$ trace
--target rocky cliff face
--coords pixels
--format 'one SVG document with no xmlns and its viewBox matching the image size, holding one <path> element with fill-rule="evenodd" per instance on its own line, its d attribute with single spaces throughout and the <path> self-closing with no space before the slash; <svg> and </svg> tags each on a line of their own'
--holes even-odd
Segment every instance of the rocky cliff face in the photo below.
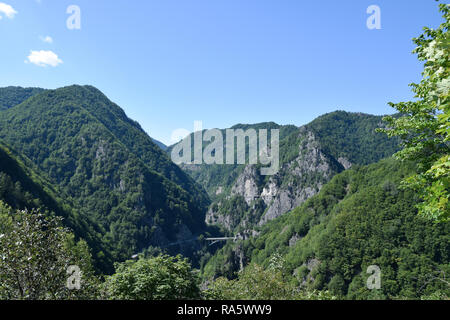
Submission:
<svg viewBox="0 0 450 320">
<path fill-rule="evenodd" d="M 261 176 L 255 165 L 247 165 L 235 181 L 228 195 L 222 198 L 211 206 L 206 217 L 206 222 L 210 224 L 219 224 L 231 231 L 240 232 L 245 229 L 249 232 L 254 227 L 265 223 L 276 218 L 298 206 L 320 191 L 322 186 L 332 178 L 334 174 L 344 170 L 344 166 L 334 159 L 321 151 L 320 144 L 313 132 L 304 127 L 298 129 L 296 140 L 298 144 L 293 147 L 297 150 L 295 157 L 286 163 L 282 163 L 279 172 L 275 175 L 268 177 Z M 241 198 L 242 207 L 230 206 L 228 202 Z M 238 211 L 242 217 L 236 217 Z M 243 217 L 241 211 L 245 211 Z"/>
<path fill-rule="evenodd" d="M 260 221 L 259 226 L 270 220 L 274 219 L 298 206 L 312 196 L 319 192 L 323 184 L 330 180 L 332 176 L 343 169 L 338 167 L 333 163 L 333 159 L 328 158 L 320 149 L 320 145 L 312 132 L 303 128 L 298 135 L 302 141 L 298 147 L 298 155 L 295 159 L 284 165 L 278 174 L 270 178 L 268 183 L 263 189 L 261 196 L 268 209 Z"/>
<path fill-rule="evenodd" d="M 258 174 L 256 169 L 254 165 L 249 165 L 245 167 L 244 171 L 237 179 L 231 190 L 231 196 L 236 196 L 236 195 L 244 197 L 246 203 L 249 205 L 256 199 L 260 196 L 259 193 L 257 179 L 258 181 Z"/>
</svg>

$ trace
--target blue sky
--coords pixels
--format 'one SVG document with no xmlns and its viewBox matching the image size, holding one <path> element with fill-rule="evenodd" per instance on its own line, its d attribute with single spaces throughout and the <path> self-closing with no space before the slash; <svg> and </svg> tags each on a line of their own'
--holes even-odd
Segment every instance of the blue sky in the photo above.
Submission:
<svg viewBox="0 0 450 320">
<path fill-rule="evenodd" d="M 434 0 L 328 0 L 324 1 L 278 0 L 89 0 L 0 0 L 0 86 L 16 85 L 55 88 L 73 84 L 89 84 L 97 87 L 118 104 L 153 137 L 169 145 L 173 130 L 180 128 L 193 129 L 193 121 L 202 120 L 204 128 L 224 128 L 239 123 L 252 123 L 272 121 L 282 124 L 302 125 L 320 115 L 337 109 L 375 114 L 393 113 L 387 103 L 412 99 L 409 83 L 419 81 L 422 66 L 411 52 L 414 48 L 411 38 L 420 35 L 423 26 L 436 27 L 442 21 Z M 366 9 L 373 3 L 381 8 L 381 30 L 368 30 Z M 66 25 L 68 5 L 77 5 L 81 10 L 81 30 L 69 30 Z M 41 50 L 46 52 L 47 67 L 39 63 Z"/>
</svg>

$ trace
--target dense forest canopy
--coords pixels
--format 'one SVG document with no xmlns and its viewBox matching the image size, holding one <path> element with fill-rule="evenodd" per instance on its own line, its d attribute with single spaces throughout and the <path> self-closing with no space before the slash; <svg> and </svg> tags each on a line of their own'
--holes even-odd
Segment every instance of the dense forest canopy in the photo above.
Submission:
<svg viewBox="0 0 450 320">
<path fill-rule="evenodd" d="M 44 89 L 38 88 L 30 88 L 14 87 L 10 87 L 0 88 L 0 111 L 8 109 L 23 102 L 29 98 L 45 90 Z"/>
</svg>

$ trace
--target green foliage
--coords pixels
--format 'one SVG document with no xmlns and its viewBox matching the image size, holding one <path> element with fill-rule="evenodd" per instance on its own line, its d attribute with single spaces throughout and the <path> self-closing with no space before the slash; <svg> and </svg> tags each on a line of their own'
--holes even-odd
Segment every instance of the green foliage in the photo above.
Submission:
<svg viewBox="0 0 450 320">
<path fill-rule="evenodd" d="M 318 136 L 323 151 L 336 159 L 345 158 L 353 164 L 364 165 L 370 164 L 391 156 L 399 149 L 399 139 L 387 139 L 385 135 L 376 132 L 376 129 L 380 126 L 382 117 L 359 113 L 351 113 L 343 111 L 336 111 L 319 117 L 306 126 Z"/>
<path fill-rule="evenodd" d="M 218 278 L 208 285 L 208 289 L 203 292 L 206 299 L 221 300 L 331 300 L 336 298 L 327 291 L 320 292 L 300 290 L 292 281 L 291 283 L 284 273 L 284 262 L 280 255 L 274 255 L 267 270 L 256 264 L 251 264 L 239 273 L 237 278 L 233 280 L 229 280 L 223 277 Z"/>
<path fill-rule="evenodd" d="M 159 147 L 164 151 L 167 150 L 168 147 L 163 143 L 157 140 L 152 138 L 152 141 Z"/>
<path fill-rule="evenodd" d="M 17 105 L 23 102 L 29 98 L 45 90 L 44 89 L 36 88 L 27 88 L 15 87 L 9 86 L 11 87 L 0 88 L 0 111 L 8 109 Z"/>
<path fill-rule="evenodd" d="M 234 280 L 229 280 L 225 278 L 218 278 L 211 284 L 205 294 L 208 299 L 223 300 L 289 300 L 296 299 L 298 295 L 295 290 L 295 288 L 288 283 L 285 283 L 281 271 L 265 270 L 257 265 L 250 265 L 238 274 L 238 278 Z"/>
<path fill-rule="evenodd" d="M 115 300 L 165 300 L 196 299 L 200 299 L 200 291 L 198 287 L 198 279 L 196 273 L 192 271 L 191 266 L 187 259 L 180 258 L 182 256 L 173 257 L 166 255 L 161 255 L 151 258 L 141 258 L 137 261 L 130 260 L 116 265 L 116 273 L 108 277 L 103 285 L 105 298 Z"/>
<path fill-rule="evenodd" d="M 28 208 L 39 208 L 41 212 L 47 215 L 55 214 L 60 217 L 64 217 L 64 225 L 70 228 L 79 237 L 85 239 L 94 252 L 98 252 L 101 256 L 97 256 L 95 267 L 98 270 L 108 270 L 108 266 L 112 264 L 111 256 L 108 253 L 108 249 L 102 242 L 98 233 L 99 227 L 88 217 L 82 217 L 73 207 L 71 203 L 61 198 L 57 188 L 50 184 L 46 178 L 36 173 L 35 166 L 28 160 L 15 153 L 3 143 L 0 140 L 0 200 L 16 210 L 24 210 Z"/>
<path fill-rule="evenodd" d="M 202 278 L 208 281 L 216 277 L 224 277 L 230 279 L 235 278 L 236 274 L 236 270 L 239 270 L 241 266 L 241 259 L 245 257 L 244 253 L 245 249 L 241 246 L 247 242 L 239 241 L 237 244 L 228 242 L 221 248 L 214 253 L 202 267 L 201 270 Z M 242 262 L 245 263 L 248 261 L 244 260 Z"/>
<path fill-rule="evenodd" d="M 404 185 L 413 189 L 420 195 L 423 201 L 418 205 L 420 214 L 436 221 L 450 221 L 450 142 L 449 138 L 450 124 L 450 97 L 449 93 L 450 85 L 449 75 L 450 69 L 449 31 L 450 21 L 450 5 L 441 3 L 440 8 L 445 21 L 436 29 L 424 28 L 424 33 L 417 38 L 413 39 L 417 47 L 414 51 L 418 56 L 419 60 L 424 62 L 423 78 L 419 84 L 411 84 L 412 90 L 415 94 L 416 101 L 404 102 L 390 105 L 404 115 L 400 118 L 386 117 L 388 129 L 382 130 L 390 136 L 401 137 L 403 144 L 403 149 L 396 154 L 397 158 L 404 160 L 414 160 L 417 164 L 417 172 L 404 180 Z"/>
<path fill-rule="evenodd" d="M 390 156 L 398 150 L 399 141 L 395 139 L 388 139 L 382 134 L 376 134 L 375 129 L 379 127 L 382 117 L 358 113 L 350 113 L 343 111 L 337 111 L 322 116 L 309 123 L 306 127 L 314 132 L 319 140 L 320 148 L 336 160 L 343 156 L 353 164 L 366 164 L 373 163 Z M 215 194 L 219 186 L 223 188 L 222 194 L 226 194 L 230 187 L 245 167 L 241 165 L 202 165 L 192 166 L 188 165 L 182 166 L 199 184 L 203 186 L 213 201 L 223 198 Z M 267 129 L 269 134 L 271 129 L 280 129 L 280 166 L 294 160 L 298 155 L 298 147 L 303 141 L 298 127 L 291 125 L 280 126 L 272 122 L 252 124 L 241 124 L 235 125 L 231 129 L 253 130 Z M 225 128 L 221 130 L 225 145 L 226 139 Z M 170 153 L 174 146 L 170 146 L 166 152 Z M 203 142 L 203 149 L 208 143 Z M 190 139 L 193 141 L 193 134 Z M 248 140 L 245 145 L 248 146 Z"/>
<path fill-rule="evenodd" d="M 415 299 L 432 294 L 438 291 L 450 295 L 450 287 L 436 275 L 436 270 L 441 270 L 444 274 L 449 272 L 448 268 L 450 261 L 450 223 L 437 225 L 418 216 L 414 206 L 418 200 L 413 192 L 397 188 L 399 182 L 411 173 L 411 166 L 403 165 L 391 158 L 372 165 L 362 167 L 358 166 L 337 175 L 316 195 L 299 207 L 262 227 L 260 235 L 240 243 L 238 249 L 230 243 L 217 253 L 204 268 L 204 276 L 209 279 L 216 268 L 227 261 L 233 261 L 233 255 L 238 251 L 244 260 L 267 269 L 275 252 L 281 254 L 285 260 L 286 275 L 302 290 L 329 290 L 333 295 L 354 299 L 383 299 L 406 298 Z M 366 288 L 366 282 L 369 275 L 366 272 L 368 265 L 379 265 L 382 272 L 382 286 L 380 290 L 371 291 Z M 226 277 L 232 276 L 232 272 L 227 272 Z"/>
<path fill-rule="evenodd" d="M 232 164 L 222 165 L 217 164 L 212 165 L 202 164 L 200 165 L 181 165 L 184 170 L 199 184 L 208 192 L 210 198 L 214 200 L 221 198 L 216 192 L 219 187 L 223 188 L 222 193 L 226 193 L 230 188 L 232 184 L 246 166 L 237 164 L 231 165 Z M 259 129 L 266 129 L 268 132 L 268 140 L 270 143 L 271 129 L 280 129 L 280 141 L 281 141 L 292 133 L 298 130 L 298 128 L 292 125 L 281 126 L 273 122 L 263 122 L 265 123 L 251 124 L 237 124 L 230 128 L 236 130 L 241 129 L 245 131 L 251 129 L 255 130 L 258 135 Z M 223 137 L 223 143 L 226 147 L 226 129 L 220 129 Z M 247 138 L 245 142 L 246 158 L 246 163 L 248 163 L 248 146 L 249 142 Z M 167 147 L 167 153 L 171 155 L 174 145 Z M 191 133 L 191 139 L 192 153 L 194 149 L 194 137 Z M 207 146 L 209 142 L 203 142 L 203 151 Z M 227 151 L 224 146 L 223 154 L 225 160 Z M 237 147 L 235 142 L 235 152 Z"/>
<path fill-rule="evenodd" d="M 16 299 L 35 300 L 58 299 L 87 299 L 96 297 L 98 281 L 93 275 L 93 270 L 90 253 L 85 242 L 76 243 L 73 236 L 62 225 L 61 218 L 45 216 L 38 211 L 13 211 L 0 200 L 0 299 Z M 68 275 L 67 268 L 71 265 L 78 265 L 82 271 L 81 284 L 81 290 L 70 290 L 66 287 Z"/>
</svg>

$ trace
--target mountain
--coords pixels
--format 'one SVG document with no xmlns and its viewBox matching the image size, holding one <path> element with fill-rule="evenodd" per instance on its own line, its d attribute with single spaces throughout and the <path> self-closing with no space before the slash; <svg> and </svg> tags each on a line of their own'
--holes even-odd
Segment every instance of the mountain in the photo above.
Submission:
<svg viewBox="0 0 450 320">
<path fill-rule="evenodd" d="M 97 258 L 96 265 L 97 270 L 107 270 L 113 263 L 108 247 L 104 245 L 98 235 L 99 229 L 95 222 L 86 217 L 80 216 L 78 212 L 72 209 L 72 205 L 61 198 L 59 190 L 54 186 L 44 177 L 38 174 L 34 165 L 27 159 L 19 155 L 8 146 L 4 142 L 0 141 L 0 201 L 8 205 L 13 209 L 19 209 L 21 210 L 35 208 L 48 215 L 55 214 L 64 218 L 65 225 L 74 231 L 78 238 L 82 238 L 89 244 L 90 248 L 99 254 Z"/>
<path fill-rule="evenodd" d="M 318 193 L 325 184 L 331 180 L 333 176 L 353 166 L 373 163 L 390 156 L 398 150 L 398 139 L 388 139 L 384 134 L 375 133 L 375 129 L 383 126 L 382 117 L 358 113 L 339 111 L 321 116 L 310 123 L 299 128 L 294 126 L 281 126 L 274 123 L 264 123 L 253 125 L 236 125 L 231 129 L 280 129 L 280 171 L 272 176 L 260 175 L 260 165 L 222 165 L 215 164 L 211 165 L 182 165 L 182 168 L 206 189 L 212 201 L 206 217 L 208 224 L 220 226 L 231 235 L 246 237 L 251 236 L 256 226 L 260 226 L 290 211 Z M 173 150 L 174 146 L 168 148 L 169 153 Z"/>
<path fill-rule="evenodd" d="M 375 116 L 362 113 L 353 113 L 342 111 L 338 111 L 326 114 L 317 118 L 305 127 L 314 132 L 322 147 L 323 151 L 342 163 L 345 168 L 355 164 L 363 165 L 377 162 L 382 159 L 389 157 L 394 153 L 399 150 L 399 139 L 388 139 L 385 134 L 375 133 L 375 129 L 380 128 L 385 126 L 381 116 Z"/>
<path fill-rule="evenodd" d="M 100 226 L 99 234 L 103 243 L 111 248 L 111 254 L 115 260 L 123 260 L 152 246 L 161 247 L 191 239 L 205 230 L 205 214 L 209 201 L 207 193 L 169 159 L 165 152 L 160 149 L 135 121 L 129 119 L 121 108 L 112 102 L 96 88 L 89 86 L 72 86 L 53 90 L 43 91 L 23 102 L 0 113 L 0 138 L 30 160 L 40 173 L 48 177 L 49 182 L 58 187 L 61 196 L 83 217 L 89 218 Z M 183 253 L 189 256 L 198 248 L 186 245 L 169 247 L 172 253 Z"/>
<path fill-rule="evenodd" d="M 38 88 L 27 88 L 17 87 L 9 86 L 11 87 L 0 88 L 0 111 L 8 109 L 23 102 L 29 98 L 45 90 L 44 89 Z"/>
<path fill-rule="evenodd" d="M 207 191 L 210 198 L 215 200 L 221 194 L 223 194 L 225 188 L 231 186 L 246 166 L 237 164 L 217 165 L 198 164 L 198 165 L 184 164 L 179 165 L 198 183 Z M 273 122 L 265 122 L 251 125 L 245 124 L 237 124 L 229 129 L 237 130 L 241 129 L 245 131 L 249 129 L 259 130 L 260 129 L 266 129 L 270 132 L 271 129 L 276 129 L 280 130 L 280 139 L 283 139 L 298 129 L 294 125 L 281 126 Z M 226 144 L 226 129 L 219 130 L 224 138 L 224 144 Z M 175 145 L 173 145 L 168 147 L 166 151 L 170 156 Z M 208 143 L 203 143 L 203 150 L 204 150 Z M 190 137 L 193 144 L 193 133 Z M 246 141 L 246 147 L 248 147 L 248 141 Z M 226 150 L 224 148 L 224 154 L 226 154 Z M 246 156 L 248 156 L 248 152 L 246 152 Z"/>
<path fill-rule="evenodd" d="M 359 299 L 385 299 L 406 298 L 415 299 L 440 291 L 449 294 L 445 276 L 450 270 L 450 224 L 436 224 L 417 215 L 416 205 L 419 201 L 413 191 L 402 190 L 398 187 L 401 180 L 412 172 L 413 165 L 400 163 L 392 159 L 388 159 L 366 166 L 356 166 L 337 175 L 322 188 L 320 192 L 295 209 L 260 228 L 255 236 L 247 240 L 228 244 L 212 257 L 203 269 L 206 279 L 218 274 L 234 277 L 234 272 L 252 262 L 267 268 L 274 256 L 282 256 L 286 275 L 299 286 L 319 290 L 328 290 L 342 298 Z M 371 274 L 366 272 L 370 265 L 378 266 L 381 271 L 381 289 L 372 291 L 366 287 L 367 279 Z"/>
<path fill-rule="evenodd" d="M 166 151 L 168 147 L 163 143 L 157 140 L 152 138 L 152 141 L 159 147 L 163 150 Z"/>
</svg>

